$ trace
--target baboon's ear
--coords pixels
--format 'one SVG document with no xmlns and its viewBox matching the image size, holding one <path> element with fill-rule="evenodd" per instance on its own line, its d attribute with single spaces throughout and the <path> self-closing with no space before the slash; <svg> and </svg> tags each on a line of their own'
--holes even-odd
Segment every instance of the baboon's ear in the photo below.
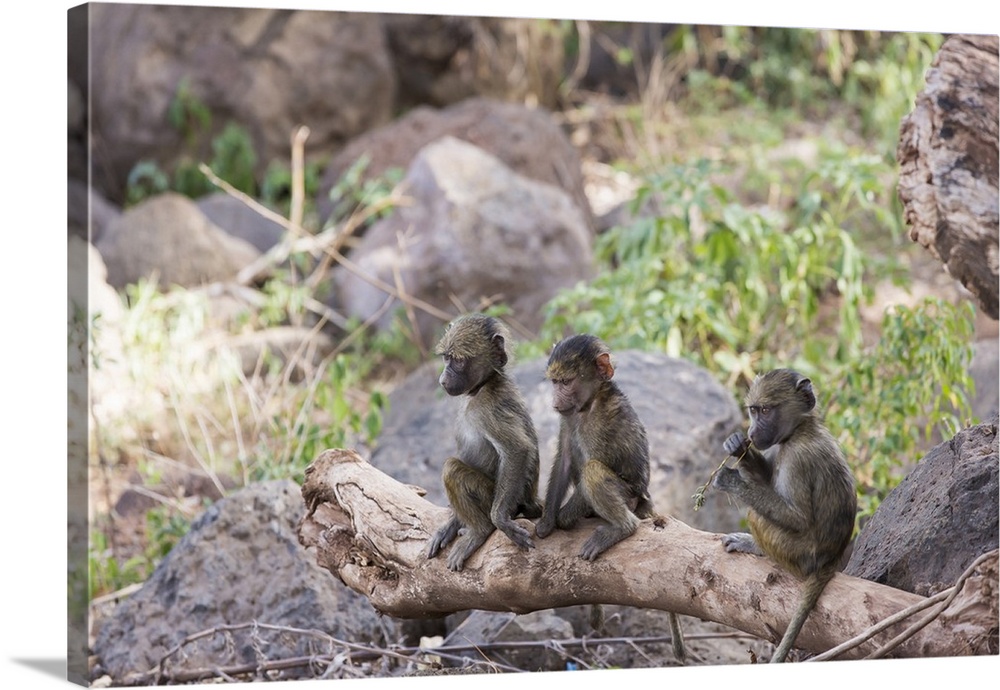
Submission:
<svg viewBox="0 0 1000 690">
<path fill-rule="evenodd" d="M 801 377 L 796 384 L 796 390 L 809 410 L 816 406 L 816 397 L 810 379 L 806 377 Z"/>
<path fill-rule="evenodd" d="M 505 341 L 504 336 L 498 333 L 493 335 L 491 342 L 494 348 L 495 360 L 498 366 L 502 367 L 506 366 L 508 359 L 507 353 L 505 347 Z"/>
<path fill-rule="evenodd" d="M 598 377 L 603 380 L 608 381 L 612 379 L 615 371 L 612 363 L 610 354 L 605 352 L 598 355 L 595 361 Z"/>
</svg>

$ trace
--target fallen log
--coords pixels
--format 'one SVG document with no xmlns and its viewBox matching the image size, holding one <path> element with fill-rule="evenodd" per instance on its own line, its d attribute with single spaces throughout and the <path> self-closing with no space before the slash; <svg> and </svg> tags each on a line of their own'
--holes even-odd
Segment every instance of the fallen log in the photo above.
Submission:
<svg viewBox="0 0 1000 690">
<path fill-rule="evenodd" d="M 774 642 L 778 640 L 799 600 L 800 582 L 763 557 L 725 553 L 717 534 L 698 531 L 672 518 L 660 529 L 647 519 L 631 537 L 611 548 L 594 563 L 580 559 L 577 552 L 597 522 L 587 521 L 574 530 L 557 531 L 528 551 L 519 550 L 503 533 L 495 532 L 458 573 L 447 570 L 445 557 L 426 559 L 427 540 L 448 517 L 448 509 L 426 502 L 420 489 L 400 483 L 376 469 L 352 450 L 334 449 L 323 452 L 307 470 L 302 493 L 308 512 L 298 526 L 300 543 L 315 551 L 317 562 L 356 591 L 367 596 L 378 611 L 398 618 L 428 618 L 471 609 L 522 613 L 556 607 L 600 603 L 652 608 L 715 621 Z M 801 631 L 795 647 L 819 653 L 845 642 L 892 615 L 925 601 L 924 597 L 839 573 L 830 583 Z M 997 628 L 997 552 L 968 581 L 951 608 L 894 648 L 892 657 L 926 657 L 988 654 L 989 633 Z M 913 619 L 895 624 L 836 658 L 849 659 L 866 657 L 909 627 Z"/>
</svg>

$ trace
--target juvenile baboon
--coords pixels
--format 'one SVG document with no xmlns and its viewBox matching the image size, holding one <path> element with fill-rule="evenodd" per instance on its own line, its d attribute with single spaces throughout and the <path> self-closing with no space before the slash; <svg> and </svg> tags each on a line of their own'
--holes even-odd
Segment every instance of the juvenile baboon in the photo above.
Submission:
<svg viewBox="0 0 1000 690">
<path fill-rule="evenodd" d="M 604 520 L 582 546 L 579 556 L 591 562 L 611 546 L 633 534 L 642 518 L 660 519 L 653 509 L 648 489 L 649 475 L 649 448 L 645 429 L 628 399 L 613 379 L 614 368 L 608 346 L 595 336 L 582 334 L 565 338 L 554 347 L 548 361 L 546 376 L 553 383 L 554 407 L 561 416 L 557 449 L 548 483 L 542 519 L 536 525 L 536 536 L 545 539 L 555 528 L 570 529 L 582 517 L 596 516 Z M 670 614 L 675 657 L 683 661 L 685 653 L 679 625 L 675 615 Z M 562 503 L 571 484 L 574 492 Z"/>
<path fill-rule="evenodd" d="M 445 460 L 443 481 L 452 511 L 451 519 L 432 537 L 427 554 L 431 559 L 458 536 L 448 558 L 448 569 L 460 571 L 466 560 L 496 529 L 500 529 L 519 547 L 526 549 L 534 547 L 528 531 L 513 520 L 517 515 L 535 519 L 543 513 L 536 496 L 539 470 L 538 444 L 535 430 L 522 395 L 505 370 L 508 359 L 508 331 L 498 319 L 481 314 L 472 314 L 454 319 L 434 351 L 444 359 L 445 367 L 438 381 L 449 395 L 462 397 L 456 424 L 458 455 Z"/>
<path fill-rule="evenodd" d="M 821 421 L 811 380 L 790 369 L 777 369 L 754 378 L 745 400 L 750 419 L 748 438 L 741 432 L 733 433 L 724 443 L 725 452 L 742 459 L 735 468 L 722 468 L 712 483 L 747 504 L 750 533 L 731 533 L 721 537 L 726 550 L 767 556 L 805 582 L 803 594 L 797 609 L 770 662 L 782 663 L 828 581 L 832 578 L 853 533 L 857 504 L 854 478 L 838 444 Z"/>
</svg>

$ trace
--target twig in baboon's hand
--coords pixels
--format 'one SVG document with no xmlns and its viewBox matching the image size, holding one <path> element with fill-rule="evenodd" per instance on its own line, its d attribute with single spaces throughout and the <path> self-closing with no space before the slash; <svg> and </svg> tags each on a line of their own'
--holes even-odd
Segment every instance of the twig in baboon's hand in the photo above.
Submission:
<svg viewBox="0 0 1000 690">
<path fill-rule="evenodd" d="M 705 493 L 720 470 L 725 466 L 729 459 L 728 455 L 722 462 L 710 475 L 705 484 L 701 485 L 692 497 L 694 500 L 694 510 L 696 511 L 704 505 L 705 499 Z M 748 443 L 747 447 L 737 460 L 736 465 L 740 463 L 753 443 Z"/>
</svg>

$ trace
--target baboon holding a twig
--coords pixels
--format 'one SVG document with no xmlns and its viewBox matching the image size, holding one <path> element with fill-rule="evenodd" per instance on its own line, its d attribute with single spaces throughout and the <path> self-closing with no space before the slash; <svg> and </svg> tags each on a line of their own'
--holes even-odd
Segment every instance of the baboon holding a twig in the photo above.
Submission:
<svg viewBox="0 0 1000 690">
<path fill-rule="evenodd" d="M 841 558 L 852 537 L 857 507 L 854 478 L 839 446 L 824 425 L 817 410 L 815 394 L 809 379 L 790 369 L 777 369 L 755 377 L 744 400 L 751 420 L 747 438 L 741 431 L 733 434 L 723 443 L 725 452 L 740 459 L 735 468 L 721 468 L 712 484 L 747 504 L 750 533 L 732 533 L 721 537 L 726 550 L 767 556 L 804 581 L 804 591 L 798 607 L 770 662 L 784 662 L 801 628 L 829 580 L 835 575 Z"/>
<path fill-rule="evenodd" d="M 553 406 L 561 416 L 557 449 L 548 483 L 543 516 L 536 526 L 536 537 L 545 538 L 556 528 L 569 529 L 582 517 L 597 516 L 603 520 L 586 541 L 578 555 L 591 562 L 613 545 L 633 534 L 642 518 L 652 518 L 662 525 L 662 518 L 654 512 L 649 492 L 649 448 L 645 429 L 629 400 L 613 379 L 615 371 L 607 345 L 594 335 L 580 334 L 563 339 L 552 349 L 545 374 L 553 385 Z M 674 654 L 680 661 L 686 657 L 679 624 L 675 614 L 670 613 Z M 574 491 L 563 504 L 571 484 Z"/>
<path fill-rule="evenodd" d="M 502 531 L 518 546 L 526 550 L 534 546 L 528 530 L 516 523 L 514 517 L 538 518 L 542 512 L 537 496 L 539 460 L 537 436 L 521 392 L 505 371 L 508 360 L 509 333 L 500 320 L 481 314 L 472 314 L 457 318 L 450 325 L 435 350 L 446 364 L 438 381 L 449 395 L 462 397 L 456 422 L 457 456 L 446 459 L 443 471 L 443 481 L 452 511 L 449 521 L 432 537 L 427 554 L 431 559 L 455 539 L 447 563 L 449 570 L 460 571 L 469 556 L 485 542 L 496 528 Z"/>
</svg>

